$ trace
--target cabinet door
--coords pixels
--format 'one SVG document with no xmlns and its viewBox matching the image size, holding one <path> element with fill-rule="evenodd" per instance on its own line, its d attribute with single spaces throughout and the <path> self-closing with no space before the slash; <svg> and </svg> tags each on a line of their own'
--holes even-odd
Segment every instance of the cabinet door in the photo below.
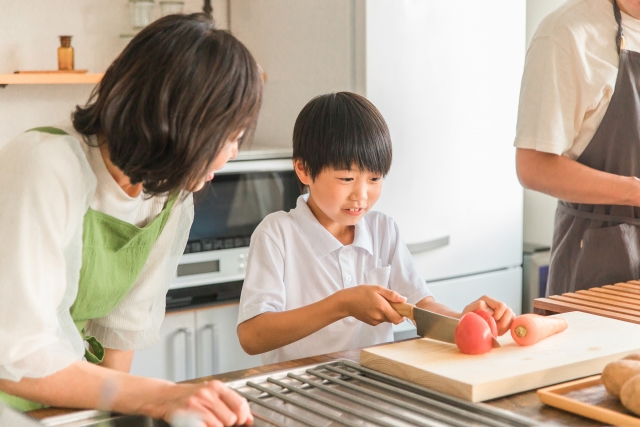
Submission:
<svg viewBox="0 0 640 427">
<path fill-rule="evenodd" d="M 196 311 L 196 324 L 197 328 L 196 345 L 196 356 L 197 364 L 196 375 L 199 377 L 254 367 L 261 364 L 259 356 L 250 356 L 241 348 L 236 331 L 236 327 L 238 312 L 238 303 L 204 310 Z"/>
<path fill-rule="evenodd" d="M 135 375 L 158 378 L 177 382 L 195 378 L 195 317 L 193 311 L 184 313 L 167 314 L 160 329 L 160 340 L 153 347 L 135 352 L 131 369 L 131 373 Z"/>
<path fill-rule="evenodd" d="M 462 311 L 466 305 L 484 295 L 497 299 L 505 303 L 518 315 L 522 313 L 522 267 L 516 267 L 489 273 L 481 274 L 459 278 L 428 283 L 429 287 L 437 302 L 442 303 L 458 311 Z"/>
</svg>

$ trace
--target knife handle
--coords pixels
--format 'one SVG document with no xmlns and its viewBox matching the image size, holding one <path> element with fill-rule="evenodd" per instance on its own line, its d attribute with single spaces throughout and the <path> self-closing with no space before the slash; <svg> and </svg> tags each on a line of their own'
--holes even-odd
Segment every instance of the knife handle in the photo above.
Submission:
<svg viewBox="0 0 640 427">
<path fill-rule="evenodd" d="M 397 311 L 399 314 L 412 320 L 414 319 L 413 312 L 413 310 L 414 306 L 410 304 L 406 303 L 400 303 L 390 302 L 389 304 L 391 305 L 393 309 Z"/>
</svg>

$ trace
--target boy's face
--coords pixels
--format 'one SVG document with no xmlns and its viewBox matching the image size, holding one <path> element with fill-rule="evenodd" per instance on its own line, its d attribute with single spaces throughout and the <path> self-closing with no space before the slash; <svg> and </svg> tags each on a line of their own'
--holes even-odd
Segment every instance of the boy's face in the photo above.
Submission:
<svg viewBox="0 0 640 427">
<path fill-rule="evenodd" d="M 368 171 L 360 171 L 356 166 L 349 170 L 336 170 L 332 168 L 326 168 L 312 180 L 308 174 L 301 160 L 295 160 L 295 170 L 302 183 L 309 186 L 310 192 L 308 204 L 318 220 L 325 228 L 337 225 L 344 226 L 354 226 L 370 210 L 380 197 L 382 186 L 382 176 Z"/>
</svg>

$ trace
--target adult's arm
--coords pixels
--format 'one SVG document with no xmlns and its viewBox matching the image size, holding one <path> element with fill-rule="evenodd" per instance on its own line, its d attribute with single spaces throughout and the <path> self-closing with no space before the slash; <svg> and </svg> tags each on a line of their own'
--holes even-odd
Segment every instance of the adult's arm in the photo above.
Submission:
<svg viewBox="0 0 640 427">
<path fill-rule="evenodd" d="M 516 164 L 518 177 L 521 183 L 525 188 L 535 190 L 569 202 L 591 204 L 627 205 L 640 206 L 640 179 L 633 177 L 621 176 L 596 170 L 564 156 L 528 149 L 518 148 L 516 152 Z"/>
<path fill-rule="evenodd" d="M 103 361 L 100 366 L 111 369 L 121 372 L 129 374 L 134 354 L 133 350 L 126 351 L 114 349 L 106 348 L 104 349 L 105 353 L 104 356 Z"/>
<path fill-rule="evenodd" d="M 176 384 L 166 381 L 135 376 L 91 364 L 87 362 L 79 361 L 51 375 L 41 378 L 23 378 L 17 382 L 0 379 L 0 390 L 15 396 L 57 407 L 109 409 L 118 412 L 132 414 L 140 414 L 169 421 L 176 412 L 183 410 L 197 412 L 208 427 L 219 426 L 243 425 L 252 419 L 247 401 L 219 381 L 197 384 Z"/>
</svg>

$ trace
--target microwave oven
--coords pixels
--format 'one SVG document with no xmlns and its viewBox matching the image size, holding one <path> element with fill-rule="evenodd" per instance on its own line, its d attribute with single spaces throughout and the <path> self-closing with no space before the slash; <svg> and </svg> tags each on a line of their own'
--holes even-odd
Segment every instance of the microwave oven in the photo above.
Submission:
<svg viewBox="0 0 640 427">
<path fill-rule="evenodd" d="M 261 221 L 269 214 L 281 210 L 288 211 L 295 207 L 296 201 L 301 192 L 299 182 L 294 172 L 290 150 L 244 151 L 235 159 L 227 163 L 202 190 L 194 194 L 194 219 L 186 247 L 169 288 L 167 303 L 167 310 L 206 304 L 216 301 L 239 297 L 245 273 L 251 235 Z"/>
</svg>

